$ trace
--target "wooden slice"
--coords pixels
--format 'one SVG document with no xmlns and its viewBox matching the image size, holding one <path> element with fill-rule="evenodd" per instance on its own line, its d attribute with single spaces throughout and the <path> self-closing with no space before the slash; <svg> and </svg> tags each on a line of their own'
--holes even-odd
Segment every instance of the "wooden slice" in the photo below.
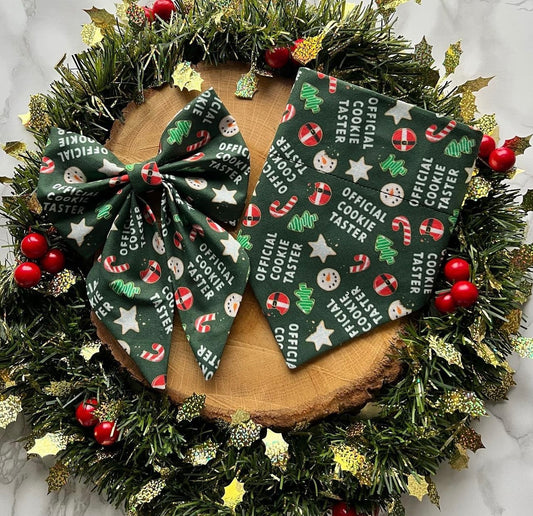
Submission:
<svg viewBox="0 0 533 516">
<path fill-rule="evenodd" d="M 267 426 L 285 428 L 364 404 L 371 396 L 371 392 L 397 377 L 401 365 L 390 358 L 402 321 L 390 322 L 294 370 L 288 369 L 271 330 L 252 292 L 248 286 L 221 359 L 219 370 L 210 381 L 205 381 L 187 341 L 176 313 L 167 381 L 167 390 L 171 399 L 179 403 L 195 392 L 207 394 L 204 417 L 229 419 L 237 409 L 247 410 L 256 422 Z M 292 80 L 260 77 L 258 92 L 251 101 L 234 97 L 236 81 L 249 69 L 241 64 L 218 66 L 200 66 L 204 89 L 213 87 L 237 122 L 251 153 L 251 177 L 248 194 L 249 198 L 258 179 L 288 99 Z M 161 133 L 176 113 L 198 94 L 193 92 L 182 92 L 176 88 L 167 87 L 147 93 L 144 105 L 131 105 L 125 111 L 125 124 L 115 122 L 107 147 L 126 163 L 142 161 L 156 155 Z M 115 357 L 138 379 L 142 376 L 131 359 L 107 330 L 93 315 L 101 339 L 109 345 Z"/>
</svg>

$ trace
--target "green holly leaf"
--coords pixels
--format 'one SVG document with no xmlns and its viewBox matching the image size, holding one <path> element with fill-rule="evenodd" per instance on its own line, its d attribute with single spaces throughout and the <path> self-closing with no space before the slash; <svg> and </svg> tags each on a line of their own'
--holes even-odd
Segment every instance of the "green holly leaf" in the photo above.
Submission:
<svg viewBox="0 0 533 516">
<path fill-rule="evenodd" d="M 431 66 L 434 61 L 432 55 L 432 51 L 433 47 L 427 43 L 425 36 L 423 36 L 422 40 L 414 46 L 414 60 L 423 66 Z"/>
</svg>

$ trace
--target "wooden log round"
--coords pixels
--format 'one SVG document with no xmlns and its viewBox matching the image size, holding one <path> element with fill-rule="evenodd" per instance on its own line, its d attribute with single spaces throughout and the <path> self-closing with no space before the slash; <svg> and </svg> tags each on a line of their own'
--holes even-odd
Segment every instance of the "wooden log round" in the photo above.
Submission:
<svg viewBox="0 0 533 516">
<path fill-rule="evenodd" d="M 294 370 L 288 369 L 268 324 L 249 286 L 245 293 L 217 372 L 211 380 L 205 381 L 176 314 L 168 369 L 167 392 L 171 399 L 178 403 L 194 393 L 205 393 L 207 397 L 203 415 L 208 418 L 222 418 L 228 421 L 237 409 L 248 411 L 256 422 L 273 427 L 286 428 L 362 405 L 370 399 L 372 391 L 399 376 L 400 363 L 390 358 L 402 323 L 398 321 L 388 323 Z M 253 191 L 287 102 L 292 82 L 287 79 L 261 77 L 258 91 L 252 100 L 243 100 L 234 96 L 236 81 L 249 69 L 240 63 L 215 67 L 206 65 L 200 67 L 204 88 L 213 87 L 237 122 L 251 153 L 251 176 L 248 195 Z M 198 93 L 183 92 L 176 88 L 166 87 L 146 94 L 146 102 L 138 106 L 131 103 L 124 112 L 125 123 L 116 121 L 106 146 L 126 164 L 141 161 L 156 155 L 161 133 L 177 111 L 194 98 Z M 100 338 L 110 347 L 116 359 L 138 379 L 142 377 L 134 363 L 104 326 L 93 314 Z"/>
</svg>

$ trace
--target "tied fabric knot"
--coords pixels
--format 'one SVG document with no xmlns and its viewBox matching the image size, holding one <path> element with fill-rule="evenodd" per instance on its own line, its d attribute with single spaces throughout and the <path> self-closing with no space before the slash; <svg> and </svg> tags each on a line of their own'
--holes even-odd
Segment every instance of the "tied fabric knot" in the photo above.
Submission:
<svg viewBox="0 0 533 516">
<path fill-rule="evenodd" d="M 178 113 L 163 132 L 157 156 L 141 163 L 124 164 L 107 149 L 91 138 L 53 127 L 42 160 L 37 193 L 44 212 L 73 250 L 93 266 L 87 276 L 87 293 L 92 309 L 135 362 L 148 382 L 155 388 L 165 389 L 174 314 L 177 310 L 188 341 L 206 379 L 211 378 L 216 370 L 229 332 L 238 310 L 249 272 L 248 257 L 238 242 L 220 224 L 235 225 L 244 207 L 250 167 L 248 151 L 237 124 L 212 89 L 201 94 Z M 161 194 L 160 209 L 154 209 L 146 194 L 156 188 Z"/>
</svg>

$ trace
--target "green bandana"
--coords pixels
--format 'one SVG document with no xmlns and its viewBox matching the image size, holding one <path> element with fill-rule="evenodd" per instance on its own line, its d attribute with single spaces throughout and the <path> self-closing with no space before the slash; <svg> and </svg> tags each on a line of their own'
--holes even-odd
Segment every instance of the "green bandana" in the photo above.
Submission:
<svg viewBox="0 0 533 516">
<path fill-rule="evenodd" d="M 423 306 L 433 291 L 433 283 L 462 202 L 482 134 L 450 119 L 307 69 L 300 69 L 258 185 L 245 215 L 243 240 L 249 251 L 252 268 L 251 283 L 289 367 L 294 367 L 377 326 L 400 317 Z"/>
<path fill-rule="evenodd" d="M 230 329 L 237 312 L 249 272 L 248 257 L 237 241 L 217 223 L 222 222 L 235 225 L 244 205 L 249 173 L 249 153 L 235 122 L 212 89 L 203 93 L 176 115 L 162 135 L 159 155 L 142 163 L 124 165 L 108 150 L 90 138 L 53 127 L 44 155 L 38 186 L 38 196 L 44 212 L 75 251 L 88 261 L 99 255 L 87 277 L 87 289 L 90 303 L 96 314 L 131 356 L 153 387 L 164 389 L 175 306 L 188 339 L 206 379 L 210 379 L 216 370 Z M 157 220 L 145 195 L 154 188 L 161 192 L 161 224 Z"/>
</svg>

